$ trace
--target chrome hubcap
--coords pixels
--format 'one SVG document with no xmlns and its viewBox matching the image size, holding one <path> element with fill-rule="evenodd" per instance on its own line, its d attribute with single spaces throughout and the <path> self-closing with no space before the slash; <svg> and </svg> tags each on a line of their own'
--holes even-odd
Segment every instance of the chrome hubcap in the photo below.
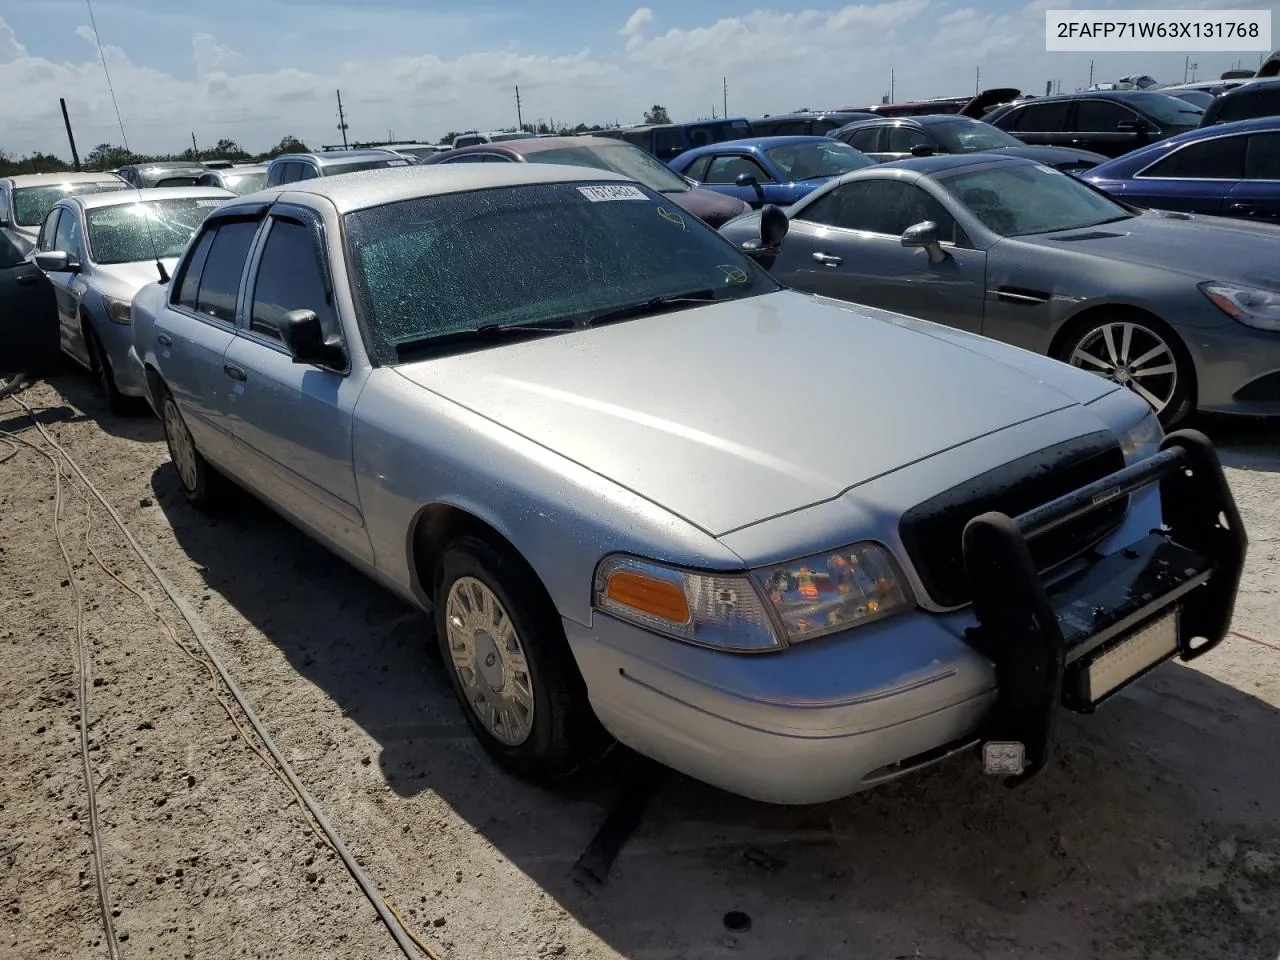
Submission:
<svg viewBox="0 0 1280 960">
<path fill-rule="evenodd" d="M 1172 400 L 1178 388 L 1178 378 L 1176 360 L 1170 347 L 1159 334 L 1144 325 L 1128 322 L 1115 322 L 1096 328 L 1080 340 L 1069 358 L 1070 364 L 1112 380 L 1143 397 L 1157 413 L 1163 412 Z"/>
<path fill-rule="evenodd" d="M 181 482 L 188 491 L 194 492 L 197 485 L 197 469 L 194 446 L 189 433 L 175 404 L 172 399 L 167 399 L 164 405 L 164 427 L 171 458 L 179 474 Z"/>
<path fill-rule="evenodd" d="M 534 694 L 526 656 L 509 615 L 495 594 L 479 579 L 462 576 L 451 585 L 445 603 L 445 621 L 450 659 L 469 706 L 491 734 L 506 746 L 518 746 L 530 736 L 534 712 Z"/>
</svg>

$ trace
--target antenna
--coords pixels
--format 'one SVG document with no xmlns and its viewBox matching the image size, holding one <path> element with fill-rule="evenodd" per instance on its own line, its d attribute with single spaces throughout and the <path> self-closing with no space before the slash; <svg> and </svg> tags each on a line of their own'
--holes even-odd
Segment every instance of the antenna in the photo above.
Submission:
<svg viewBox="0 0 1280 960">
<path fill-rule="evenodd" d="M 127 138 L 107 65 L 103 48 L 96 24 L 91 0 L 85 0 L 89 15 L 93 32 L 99 51 L 104 73 L 122 137 L 123 145 L 126 153 L 130 153 Z"/>
</svg>

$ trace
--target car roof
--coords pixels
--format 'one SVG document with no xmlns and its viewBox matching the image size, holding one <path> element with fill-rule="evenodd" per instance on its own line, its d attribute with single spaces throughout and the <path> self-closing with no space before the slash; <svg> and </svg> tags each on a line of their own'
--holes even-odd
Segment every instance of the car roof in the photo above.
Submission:
<svg viewBox="0 0 1280 960">
<path fill-rule="evenodd" d="M 960 114 L 932 114 L 917 116 L 881 116 L 853 121 L 841 128 L 839 132 L 861 128 L 865 126 L 904 125 L 923 127 L 943 123 L 966 122 L 983 123 L 983 121 Z"/>
<path fill-rule="evenodd" d="M 759 152 L 775 147 L 808 143 L 818 143 L 829 144 L 833 142 L 832 138 L 819 135 L 783 135 L 775 136 L 744 138 L 700 146 L 686 151 L 678 155 L 681 159 L 698 157 L 710 153 L 730 148 L 752 152 Z"/>
<path fill-rule="evenodd" d="M 236 198 L 234 193 L 217 187 L 188 187 L 154 188 L 132 189 L 85 195 L 78 195 L 63 199 L 60 203 L 74 202 L 86 210 L 97 208 L 168 199 L 203 199 L 214 198 L 223 199 Z"/>
<path fill-rule="evenodd" d="M 411 199 L 524 185 L 587 182 L 612 182 L 635 183 L 632 179 L 619 174 L 594 168 L 556 164 L 470 164 L 420 165 L 363 171 L 330 178 L 315 178 L 282 185 L 238 198 L 241 203 L 255 199 L 274 200 L 284 196 L 310 195 L 326 199 L 341 214 Z"/>
<path fill-rule="evenodd" d="M 617 138 L 593 136 L 574 136 L 564 137 L 552 136 L 470 145 L 447 151 L 449 156 L 483 153 L 509 153 L 519 155 L 557 149 L 598 146 L 616 149 L 639 149 Z M 430 160 L 445 159 L 444 154 L 440 154 Z"/>
<path fill-rule="evenodd" d="M 206 172 L 218 173 L 224 175 L 233 175 L 250 173 L 267 172 L 269 164 L 244 164 L 242 165 L 234 165 L 230 167 L 210 170 Z"/>
<path fill-rule="evenodd" d="M 1280 77 L 1272 77 L 1268 78 L 1255 78 L 1225 92 L 1220 96 L 1236 98 L 1250 95 L 1256 91 L 1273 89 L 1280 85 Z"/>
<path fill-rule="evenodd" d="M 294 153 L 282 154 L 272 159 L 271 163 L 295 160 L 312 159 L 321 165 L 363 159 L 393 158 L 392 151 L 386 149 L 373 148 L 369 149 L 324 151 L 307 153 Z"/>
<path fill-rule="evenodd" d="M 1215 124 L 1205 127 L 1199 127 L 1172 137 L 1153 142 L 1151 146 L 1167 147 L 1172 144 L 1180 144 L 1232 134 L 1255 132 L 1273 132 L 1280 131 L 1280 116 L 1273 115 Z"/>
<path fill-rule="evenodd" d="M 39 186 L 68 183 L 113 182 L 125 182 L 119 177 L 112 173 L 61 172 L 53 173 L 21 174 L 0 178 L 14 187 Z"/>
<path fill-rule="evenodd" d="M 138 162 L 124 165 L 118 169 L 132 168 L 138 170 L 147 170 L 151 169 L 168 171 L 173 170 L 195 170 L 204 171 L 208 169 L 203 164 L 185 161 L 156 161 L 154 162 Z"/>
<path fill-rule="evenodd" d="M 922 157 L 912 157 L 862 169 L 879 169 L 888 167 L 911 170 L 920 174 L 927 176 L 955 169 L 993 164 L 1006 164 L 1033 165 L 1034 161 L 1019 157 L 1004 156 L 997 154 L 977 153 L 973 154 L 939 154 Z"/>
</svg>

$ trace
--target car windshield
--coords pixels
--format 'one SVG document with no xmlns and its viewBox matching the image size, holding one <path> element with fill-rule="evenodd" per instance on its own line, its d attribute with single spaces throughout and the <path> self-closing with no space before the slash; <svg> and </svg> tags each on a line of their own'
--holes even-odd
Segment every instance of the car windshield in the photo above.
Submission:
<svg viewBox="0 0 1280 960">
<path fill-rule="evenodd" d="M 537 134 L 521 131 L 519 132 L 514 131 L 506 132 L 492 133 L 488 135 L 489 142 L 497 142 L 522 139 L 535 138 Z"/>
<path fill-rule="evenodd" d="M 1183 126 L 1197 126 L 1204 113 L 1203 108 L 1176 97 L 1157 93 L 1145 92 L 1131 95 L 1123 101 L 1146 114 L 1160 123 Z"/>
<path fill-rule="evenodd" d="M 950 120 L 927 126 L 928 131 L 937 138 L 950 153 L 968 153 L 1013 146 L 1023 146 L 1022 142 L 1009 134 L 987 123 L 979 121 Z"/>
<path fill-rule="evenodd" d="M 399 152 L 411 155 L 419 159 L 427 159 L 435 155 L 436 153 L 441 152 L 440 148 L 426 146 L 421 147 L 409 147 L 397 148 Z"/>
<path fill-rule="evenodd" d="M 16 225 L 21 226 L 37 226 L 41 224 L 54 205 L 61 199 L 72 196 L 114 191 L 126 188 L 128 184 L 119 180 L 111 181 L 53 184 L 30 187 L 19 187 L 14 189 L 14 210 Z"/>
<path fill-rule="evenodd" d="M 620 173 L 657 191 L 667 193 L 688 191 L 689 184 L 648 153 L 629 144 L 619 142 L 615 144 L 575 146 L 525 153 L 526 162 L 585 166 Z"/>
<path fill-rule="evenodd" d="M 240 195 L 245 195 L 264 189 L 266 181 L 266 171 L 245 173 L 225 173 L 222 177 L 224 188 Z"/>
<path fill-rule="evenodd" d="M 337 163 L 328 163 L 324 165 L 323 171 L 325 176 L 332 176 L 374 169 L 378 169 L 395 166 L 407 166 L 409 162 L 401 158 L 389 157 L 385 158 Z"/>
<path fill-rule="evenodd" d="M 828 140 L 791 143 L 767 148 L 763 152 L 779 169 L 786 179 L 794 181 L 833 177 L 858 169 L 874 165 L 875 161 L 841 141 Z"/>
<path fill-rule="evenodd" d="M 198 185 L 199 177 L 195 176 L 178 176 L 159 179 L 154 183 L 154 187 L 161 188 L 185 187 Z"/>
<path fill-rule="evenodd" d="M 196 230 L 211 210 L 225 202 L 219 198 L 178 197 L 170 199 L 160 199 L 93 208 L 86 211 L 87 235 L 90 258 L 103 265 L 172 258 L 180 255 Z"/>
<path fill-rule="evenodd" d="M 531 184 L 411 199 L 351 213 L 345 219 L 351 279 L 377 354 L 383 362 L 395 364 L 428 338 L 468 332 L 495 325 L 546 325 L 593 317 L 660 298 L 692 296 L 717 301 L 747 297 L 779 289 L 767 274 L 702 222 L 664 203 L 662 196 L 625 182 Z"/>
<path fill-rule="evenodd" d="M 1016 236 L 1082 228 L 1129 218 L 1134 214 L 1070 176 L 1043 165 L 1017 163 L 984 168 L 937 178 L 947 191 L 986 226 L 1002 236 Z"/>
<path fill-rule="evenodd" d="M 1171 96 L 1189 103 L 1202 109 L 1206 109 L 1216 99 L 1213 93 L 1202 90 L 1186 90 L 1171 94 Z"/>
</svg>

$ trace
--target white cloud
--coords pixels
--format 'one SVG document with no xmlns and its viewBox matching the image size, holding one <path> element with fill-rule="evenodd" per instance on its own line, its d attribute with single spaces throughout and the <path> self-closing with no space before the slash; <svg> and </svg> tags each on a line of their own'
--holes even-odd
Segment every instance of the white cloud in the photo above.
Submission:
<svg viewBox="0 0 1280 960">
<path fill-rule="evenodd" d="M 13 29 L 0 17 L 0 64 L 9 63 L 23 58 L 27 55 L 25 48 L 19 43 Z"/>
<path fill-rule="evenodd" d="M 242 69 L 247 65 L 246 59 L 229 46 L 221 43 L 211 34 L 196 31 L 192 38 L 193 59 L 197 75 L 205 75 L 218 72 L 230 72 Z"/>
<path fill-rule="evenodd" d="M 652 23 L 654 19 L 652 9 L 648 7 L 640 7 L 629 17 L 619 32 L 625 36 L 631 37 L 642 33 L 644 27 Z"/>
</svg>

